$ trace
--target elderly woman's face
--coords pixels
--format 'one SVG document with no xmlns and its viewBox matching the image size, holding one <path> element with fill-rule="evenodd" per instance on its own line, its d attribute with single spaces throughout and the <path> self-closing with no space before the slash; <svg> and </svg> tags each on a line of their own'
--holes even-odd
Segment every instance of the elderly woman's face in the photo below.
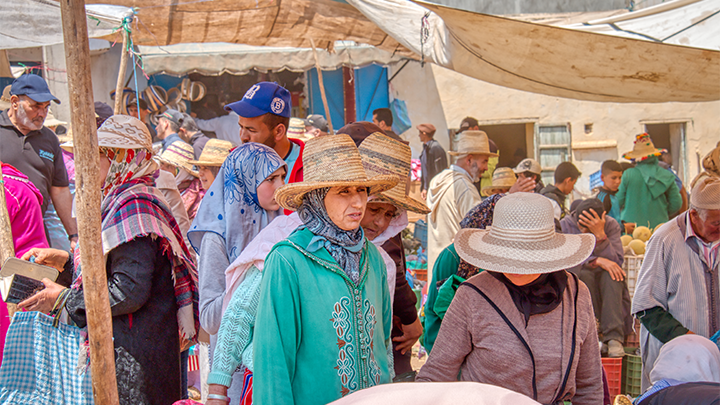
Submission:
<svg viewBox="0 0 720 405">
<path fill-rule="evenodd" d="M 518 286 L 526 285 L 531 283 L 540 277 L 540 274 L 512 274 L 504 273 L 505 276 L 509 281 Z"/>
<path fill-rule="evenodd" d="M 381 234 L 386 230 L 397 213 L 398 209 L 392 204 L 380 202 L 368 202 L 361 224 L 367 238 L 371 241 Z"/>
<path fill-rule="evenodd" d="M 324 200 L 325 207 L 329 217 L 338 227 L 346 231 L 356 230 L 360 225 L 367 203 L 368 196 L 366 187 L 331 187 Z"/>
</svg>

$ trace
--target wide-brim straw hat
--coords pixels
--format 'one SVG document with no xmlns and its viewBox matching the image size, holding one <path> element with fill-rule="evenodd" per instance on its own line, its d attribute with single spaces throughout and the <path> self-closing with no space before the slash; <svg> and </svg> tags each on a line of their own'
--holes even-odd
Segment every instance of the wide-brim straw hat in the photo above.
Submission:
<svg viewBox="0 0 720 405">
<path fill-rule="evenodd" d="M 511 274 L 542 274 L 571 268 L 584 262 L 591 254 L 595 246 L 595 237 L 591 234 L 561 234 L 555 232 L 553 208 L 549 199 L 541 195 L 533 193 L 514 193 L 500 199 L 495 207 L 492 225 L 489 230 L 469 229 L 461 229 L 455 237 L 454 242 L 458 254 L 467 262 L 482 269 Z"/>
<path fill-rule="evenodd" d="M 451 155 L 456 156 L 470 154 L 480 154 L 492 157 L 498 157 L 499 155 L 490 151 L 489 139 L 487 135 L 484 131 L 474 130 L 467 130 L 457 135 L 457 150 L 448 152 Z"/>
<path fill-rule="evenodd" d="M 313 138 L 307 142 L 303 151 L 303 182 L 288 184 L 277 190 L 275 194 L 275 200 L 281 207 L 291 210 L 298 210 L 305 194 L 315 189 L 330 187 L 369 187 L 368 195 L 376 195 L 395 186 L 401 180 L 395 175 L 381 175 L 369 178 L 365 172 L 360 154 L 352 139 L 347 135 L 336 135 Z"/>
<path fill-rule="evenodd" d="M 2 93 L 2 96 L 0 96 L 0 111 L 3 111 L 10 108 L 11 104 L 10 97 L 10 92 L 12 85 L 6 85 Z"/>
<path fill-rule="evenodd" d="M 188 164 L 199 166 L 221 166 L 235 145 L 229 141 L 217 139 L 209 139 L 205 145 L 201 154 L 197 160 L 192 160 L 188 161 Z"/>
<path fill-rule="evenodd" d="M 289 125 L 287 131 L 287 137 L 290 138 L 299 139 L 305 142 L 308 140 L 313 138 L 313 136 L 310 136 L 306 133 L 304 120 L 298 118 L 292 117 L 289 122 Z"/>
<path fill-rule="evenodd" d="M 496 190 L 507 189 L 511 188 L 516 182 L 517 178 L 515 174 L 512 169 L 505 167 L 496 168 L 494 172 L 492 177 L 492 181 L 491 185 L 486 186 L 482 188 L 483 193 L 484 192 Z"/>
<path fill-rule="evenodd" d="M 365 171 L 368 176 L 385 175 L 397 175 L 400 179 L 398 185 L 386 191 L 376 194 L 376 201 L 387 202 L 405 210 L 425 215 L 431 211 L 424 202 L 419 201 L 409 196 L 407 179 L 411 170 L 411 149 L 407 145 L 380 133 L 373 133 L 362 142 L 358 148 Z"/>
<path fill-rule="evenodd" d="M 54 115 L 50 112 L 48 112 L 48 113 L 43 124 L 44 126 L 48 127 L 52 127 L 62 125 L 64 126 L 68 124 L 67 122 L 61 121 L 54 117 Z"/>
<path fill-rule="evenodd" d="M 157 157 L 159 161 L 184 169 L 197 178 L 200 174 L 193 168 L 193 164 L 189 163 L 194 159 L 194 151 L 192 146 L 185 142 L 181 141 L 175 141 L 159 156 Z"/>
<path fill-rule="evenodd" d="M 633 150 L 624 154 L 623 158 L 636 161 L 642 161 L 653 156 L 658 156 L 668 151 L 665 149 L 656 149 L 648 133 L 642 134 L 636 135 L 636 139 L 634 143 Z"/>
<path fill-rule="evenodd" d="M 152 152 L 152 137 L 145 124 L 137 118 L 125 115 L 113 115 L 103 122 L 103 124 L 97 129 L 98 143 L 98 147 L 103 147 L 125 149 L 145 149 Z M 73 140 L 61 145 L 62 148 L 73 153 Z"/>
</svg>

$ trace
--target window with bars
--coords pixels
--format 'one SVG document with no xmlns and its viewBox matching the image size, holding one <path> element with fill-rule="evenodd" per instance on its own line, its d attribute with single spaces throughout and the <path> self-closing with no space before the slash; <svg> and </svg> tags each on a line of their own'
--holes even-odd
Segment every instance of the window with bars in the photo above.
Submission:
<svg viewBox="0 0 720 405">
<path fill-rule="evenodd" d="M 557 165 L 563 162 L 571 160 L 571 138 L 569 125 L 555 125 L 539 126 L 536 135 L 536 155 L 542 168 L 542 179 L 545 185 L 554 184 L 554 171 Z"/>
</svg>

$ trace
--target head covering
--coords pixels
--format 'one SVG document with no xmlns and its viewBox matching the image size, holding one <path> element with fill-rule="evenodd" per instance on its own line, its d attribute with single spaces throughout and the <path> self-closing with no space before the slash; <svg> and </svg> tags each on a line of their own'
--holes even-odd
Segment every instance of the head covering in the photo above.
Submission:
<svg viewBox="0 0 720 405">
<path fill-rule="evenodd" d="M 274 82 L 261 82 L 252 86 L 245 94 L 241 100 L 224 106 L 226 111 L 233 111 L 241 117 L 252 118 L 260 116 L 268 113 L 287 118 L 291 118 L 291 96 L 289 91 L 285 88 Z"/>
<path fill-rule="evenodd" d="M 668 151 L 665 149 L 656 149 L 648 133 L 637 134 L 634 144 L 633 150 L 624 154 L 623 158 L 637 162 L 640 162 L 650 157 L 656 157 Z"/>
<path fill-rule="evenodd" d="M 97 116 L 96 121 L 98 129 L 104 122 L 106 120 L 114 114 L 113 108 L 104 102 L 96 101 L 94 104 L 94 110 Z"/>
<path fill-rule="evenodd" d="M 107 119 L 97 131 L 98 139 L 98 146 L 102 147 L 126 149 L 145 149 L 152 152 L 152 142 L 147 127 L 143 122 L 134 117 L 123 115 L 114 115 Z M 61 144 L 61 147 L 69 152 L 73 152 L 73 141 Z"/>
<path fill-rule="evenodd" d="M 468 212 L 460 224 L 461 229 L 487 229 L 492 223 L 495 207 L 500 198 L 504 197 L 504 194 L 496 194 L 489 197 Z M 468 279 L 482 270 L 461 258 L 458 268 L 457 275 L 465 279 Z"/>
<path fill-rule="evenodd" d="M 3 111 L 9 108 L 11 104 L 10 99 L 11 93 L 10 95 L 10 90 L 12 86 L 13 85 L 7 85 L 4 89 L 1 96 L 0 97 L 0 111 Z"/>
<path fill-rule="evenodd" d="M 591 215 L 589 211 L 591 209 L 595 211 L 597 215 L 601 217 L 605 210 L 603 202 L 596 198 L 589 198 L 584 200 L 576 200 L 579 201 L 578 205 L 573 214 L 573 216 L 576 222 L 578 221 L 580 216 L 583 212 L 588 211 L 587 215 Z"/>
<path fill-rule="evenodd" d="M 362 121 L 358 121 L 346 125 L 335 132 L 338 134 L 345 134 L 351 137 L 356 146 L 359 146 L 365 138 L 374 133 L 384 133 L 384 131 L 372 122 Z"/>
<path fill-rule="evenodd" d="M 284 208 L 291 210 L 297 210 L 302 203 L 303 197 L 309 192 L 314 189 L 344 186 L 361 186 L 369 188 L 369 195 L 385 191 L 395 186 L 399 180 L 396 175 L 381 175 L 370 178 L 366 175 L 358 149 L 349 136 L 345 134 L 313 138 L 306 143 L 303 153 L 304 181 L 300 183 L 287 184 L 275 192 L 275 200 Z"/>
<path fill-rule="evenodd" d="M 488 272 L 495 278 L 505 285 L 518 311 L 523 315 L 526 327 L 531 315 L 542 314 L 550 312 L 556 308 L 562 301 L 563 294 L 567 286 L 568 281 L 567 273 L 563 270 L 542 274 L 537 279 L 530 283 L 525 285 L 517 285 L 510 281 L 504 274 L 496 272 Z"/>
<path fill-rule="evenodd" d="M 193 166 L 190 162 L 194 156 L 194 152 L 193 147 L 184 141 L 179 140 L 172 143 L 158 158 L 160 161 L 182 169 L 193 176 L 197 177 L 198 173 L 194 170 Z"/>
<path fill-rule="evenodd" d="M 51 127 L 63 125 L 67 125 L 67 122 L 61 121 L 54 117 L 54 115 L 50 112 L 47 113 L 47 114 L 43 125 L 47 127 Z"/>
<path fill-rule="evenodd" d="M 516 168 L 513 169 L 514 173 L 518 174 L 526 172 L 530 172 L 536 174 L 541 175 L 542 171 L 540 164 L 535 160 L 530 158 L 526 158 L 519 163 Z"/>
<path fill-rule="evenodd" d="M 329 129 L 327 121 L 322 115 L 316 114 L 312 114 L 307 117 L 304 121 L 305 126 L 311 126 L 320 130 L 327 133 Z"/>
<path fill-rule="evenodd" d="M 519 274 L 541 274 L 574 267 L 587 259 L 594 248 L 596 238 L 590 234 L 572 235 L 555 233 L 553 207 L 548 198 L 532 193 L 514 193 L 501 198 L 495 207 L 492 227 L 488 230 L 460 229 L 455 238 L 455 246 L 458 253 L 463 259 L 480 268 L 502 273 Z"/>
<path fill-rule="evenodd" d="M 716 210 L 720 210 L 720 178 L 708 177 L 700 180 L 693 188 L 690 197 L 690 203 L 695 207 L 701 209 Z"/>
<path fill-rule="evenodd" d="M 436 131 L 436 127 L 433 125 L 428 123 L 426 124 L 421 124 L 417 126 L 417 129 L 431 137 L 433 137 Z"/>
<path fill-rule="evenodd" d="M 184 118 L 183 114 L 179 111 L 170 108 L 166 108 L 165 111 L 160 114 L 156 115 L 157 119 L 163 118 L 168 120 L 180 126 L 183 124 Z"/>
<path fill-rule="evenodd" d="M 157 163 L 152 159 L 151 136 L 145 125 L 135 118 L 127 116 L 111 116 L 98 130 L 98 141 L 101 150 L 111 161 L 110 168 L 102 186 L 104 196 L 101 205 L 103 251 L 105 255 L 120 245 L 141 237 L 149 236 L 158 237 L 164 253 L 168 254 L 172 269 L 171 277 L 174 283 L 178 322 L 182 336 L 189 339 L 193 338 L 199 329 L 197 275 L 195 267 L 178 225 L 162 194 L 154 185 L 153 176 L 157 169 Z M 80 250 L 79 246 L 75 251 L 74 261 L 76 268 L 76 279 L 72 287 L 79 289 L 82 285 Z"/>
<path fill-rule="evenodd" d="M 460 126 L 460 130 L 458 133 L 462 132 L 472 127 L 475 127 L 479 125 L 479 123 L 477 119 L 468 116 L 462 120 Z"/>
<path fill-rule="evenodd" d="M 29 73 L 21 76 L 14 80 L 10 92 L 11 95 L 24 95 L 39 103 L 53 101 L 60 105 L 60 100 L 51 93 L 46 81 L 38 75 Z"/>
<path fill-rule="evenodd" d="M 253 238 L 276 217 L 282 214 L 282 210 L 267 211 L 260 206 L 257 195 L 257 188 L 271 173 L 287 165 L 273 149 L 259 143 L 246 143 L 233 150 L 222 165 L 216 179 L 207 191 L 190 230 L 187 238 L 198 253 L 204 232 L 214 232 L 225 239 L 228 259 L 231 264 Z"/>
<path fill-rule="evenodd" d="M 290 118 L 289 127 L 288 125 L 287 134 L 288 138 L 300 139 L 305 142 L 313 137 L 313 136 L 306 133 L 304 121 L 301 119 L 292 117 L 294 118 Z"/>
<path fill-rule="evenodd" d="M 496 153 L 491 152 L 490 146 L 487 134 L 483 131 L 473 130 L 469 130 L 457 135 L 457 151 L 449 151 L 448 153 L 455 156 L 470 154 L 480 154 L 495 157 L 500 156 Z"/>
<path fill-rule="evenodd" d="M 673 173 L 668 170 L 664 169 L 659 165 L 658 156 L 650 156 L 639 162 L 638 161 L 635 167 L 640 173 L 653 199 L 658 198 L 662 193 L 663 195 L 674 182 L 675 184 L 675 177 Z"/>
<path fill-rule="evenodd" d="M 359 284 L 360 278 L 360 270 L 359 266 L 365 241 L 364 233 L 362 227 L 348 231 L 341 229 L 332 221 L 327 212 L 324 200 L 331 187 L 314 188 L 306 193 L 299 208 L 298 213 L 306 228 L 315 235 L 308 247 L 308 251 L 312 253 L 322 248 L 326 249 L 353 283 Z"/>
<path fill-rule="evenodd" d="M 516 182 L 517 178 L 512 169 L 504 167 L 496 168 L 493 173 L 491 186 L 490 184 L 482 188 L 483 193 L 491 193 L 496 190 L 500 190 L 507 189 L 511 188 Z"/>
<path fill-rule="evenodd" d="M 699 179 L 706 177 L 713 177 L 720 178 L 720 142 L 719 145 L 704 157 L 702 161 L 702 164 L 705 171 L 700 173 L 695 178 L 691 184 L 691 188 L 695 186 Z"/>
<path fill-rule="evenodd" d="M 713 382 L 720 383 L 720 350 L 717 345 L 705 337 L 698 335 L 682 335 L 663 345 L 650 373 L 650 380 L 652 384 L 664 379 L 670 379 L 685 382 Z"/>
<path fill-rule="evenodd" d="M 381 133 L 374 133 L 367 137 L 358 148 L 366 174 L 370 177 L 378 175 L 395 175 L 401 180 L 398 185 L 389 190 L 376 194 L 376 200 L 380 202 L 388 202 L 401 209 L 421 214 L 426 214 L 430 212 L 426 204 L 409 196 L 409 188 L 406 180 L 410 173 L 411 167 L 411 149 L 405 144 L 392 139 Z"/>
<path fill-rule="evenodd" d="M 228 156 L 234 145 L 229 141 L 217 139 L 209 139 L 206 144 L 197 160 L 192 160 L 188 161 L 188 164 L 199 166 L 221 166 Z"/>
</svg>

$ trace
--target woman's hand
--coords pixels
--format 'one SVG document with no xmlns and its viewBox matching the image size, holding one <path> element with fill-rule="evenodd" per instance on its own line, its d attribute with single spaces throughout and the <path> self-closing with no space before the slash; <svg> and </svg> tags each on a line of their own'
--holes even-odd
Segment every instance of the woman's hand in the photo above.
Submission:
<svg viewBox="0 0 720 405">
<path fill-rule="evenodd" d="M 208 393 L 218 395 L 227 396 L 228 387 L 218 384 L 209 384 L 208 389 Z M 205 405 L 228 405 L 228 403 L 222 400 L 214 399 L 208 399 L 205 403 Z"/>
<path fill-rule="evenodd" d="M 63 250 L 48 248 L 32 248 L 24 254 L 21 258 L 23 260 L 29 261 L 33 255 L 35 258 L 35 263 L 52 267 L 61 272 L 64 270 L 64 267 L 69 258 L 69 253 Z"/>
<path fill-rule="evenodd" d="M 19 303 L 17 307 L 32 311 L 38 311 L 44 313 L 49 313 L 52 309 L 59 295 L 66 288 L 46 278 L 41 281 L 46 287 L 27 299 Z"/>
</svg>

